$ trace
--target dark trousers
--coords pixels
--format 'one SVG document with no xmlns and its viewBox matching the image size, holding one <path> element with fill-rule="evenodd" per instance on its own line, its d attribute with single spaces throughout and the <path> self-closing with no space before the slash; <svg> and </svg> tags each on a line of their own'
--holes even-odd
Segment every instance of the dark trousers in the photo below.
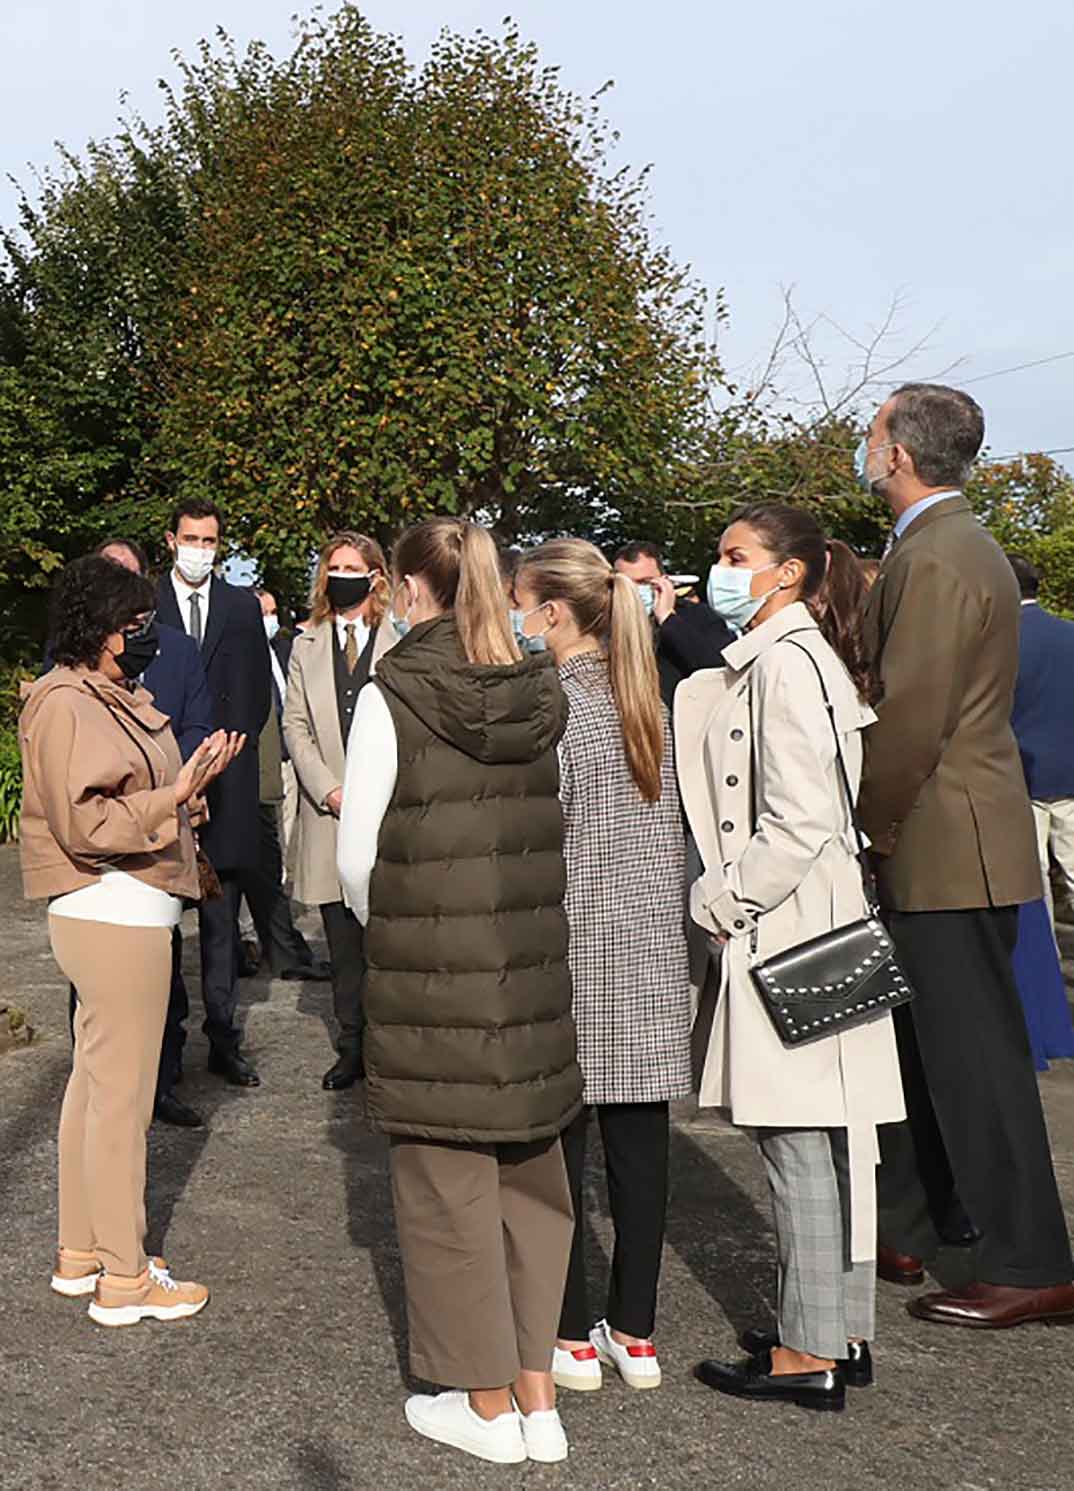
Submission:
<svg viewBox="0 0 1074 1491">
<path fill-rule="evenodd" d="M 975 910 L 888 914 L 888 925 L 916 998 L 894 1013 L 908 1118 L 907 1123 L 879 1127 L 882 1163 L 878 1173 L 879 1237 L 886 1245 L 930 1260 L 939 1246 L 938 1230 L 947 1218 L 955 1193 L 983 1237 L 977 1249 L 977 1274 L 981 1282 L 1040 1288 L 1070 1281 L 1074 1270 L 1022 1008 L 1010 963 L 1018 929 L 1016 907 Z"/>
<path fill-rule="evenodd" d="M 172 1091 L 182 1075 L 182 1054 L 186 1039 L 185 1022 L 189 1013 L 189 1001 L 181 970 L 182 942 L 179 927 L 172 929 L 171 954 L 171 982 L 157 1078 L 156 1093 L 157 1098 Z M 70 985 L 69 1014 L 72 1036 L 74 1040 L 74 1018 L 78 997 L 75 985 Z"/>
<path fill-rule="evenodd" d="M 225 1054 L 235 1054 L 239 1048 L 240 1034 L 235 1018 L 238 999 L 238 970 L 236 924 L 242 892 L 242 872 L 218 871 L 222 894 L 218 897 L 202 901 L 199 906 L 199 920 L 202 992 L 206 1015 L 203 1029 L 213 1047 Z"/>
<path fill-rule="evenodd" d="M 321 905 L 320 910 L 329 953 L 335 1017 L 339 1028 L 337 1047 L 340 1055 L 360 1055 L 364 1022 L 362 994 L 366 968 L 364 949 L 364 929 L 352 912 L 340 901 Z"/>
<path fill-rule="evenodd" d="M 258 830 L 258 863 L 256 869 L 240 871 L 239 879 L 257 932 L 263 955 L 274 974 L 312 964 L 312 955 L 309 946 L 294 924 L 290 902 L 282 883 L 282 853 L 279 839 L 277 807 L 263 802 L 259 807 Z"/>
<path fill-rule="evenodd" d="M 584 1110 L 563 1133 L 562 1142 L 575 1220 L 569 1268 L 559 1328 L 560 1339 L 585 1341 L 596 1319 L 589 1307 L 585 1270 L 585 1237 L 583 1187 L 587 1125 L 591 1113 L 596 1112 L 604 1150 L 610 1207 L 615 1237 L 605 1318 L 610 1327 L 639 1338 L 649 1338 L 653 1332 L 665 1226 L 668 1188 L 669 1110 L 667 1102 L 628 1104 L 599 1104 Z"/>
</svg>

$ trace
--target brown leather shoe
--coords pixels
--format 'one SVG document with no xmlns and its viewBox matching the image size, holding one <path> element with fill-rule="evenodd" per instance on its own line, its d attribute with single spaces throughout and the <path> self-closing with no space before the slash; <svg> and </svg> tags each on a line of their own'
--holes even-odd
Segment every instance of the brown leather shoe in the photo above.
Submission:
<svg viewBox="0 0 1074 1491">
<path fill-rule="evenodd" d="M 911 1286 L 923 1283 L 925 1278 L 923 1261 L 920 1257 L 899 1252 L 882 1244 L 877 1244 L 877 1277 L 889 1283 Z"/>
<path fill-rule="evenodd" d="M 908 1302 L 907 1309 L 914 1317 L 934 1323 L 986 1329 L 1007 1328 L 1030 1322 L 1074 1321 L 1074 1283 L 1040 1288 L 1025 1288 L 976 1282 L 958 1291 L 930 1293 Z"/>
</svg>

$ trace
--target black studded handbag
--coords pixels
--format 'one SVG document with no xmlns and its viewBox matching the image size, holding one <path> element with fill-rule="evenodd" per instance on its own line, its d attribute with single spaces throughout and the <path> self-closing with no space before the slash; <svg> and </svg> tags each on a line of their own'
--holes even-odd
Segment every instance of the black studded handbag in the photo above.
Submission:
<svg viewBox="0 0 1074 1491">
<path fill-rule="evenodd" d="M 869 914 L 863 918 L 819 936 L 751 966 L 750 972 L 761 998 L 784 1045 L 795 1048 L 866 1023 L 911 1000 L 914 994 L 895 954 L 894 945 L 881 920 L 875 884 L 845 764 L 834 710 L 819 666 L 807 648 L 791 641 L 810 661 L 817 675 L 834 736 L 838 774 L 850 810 Z"/>
</svg>

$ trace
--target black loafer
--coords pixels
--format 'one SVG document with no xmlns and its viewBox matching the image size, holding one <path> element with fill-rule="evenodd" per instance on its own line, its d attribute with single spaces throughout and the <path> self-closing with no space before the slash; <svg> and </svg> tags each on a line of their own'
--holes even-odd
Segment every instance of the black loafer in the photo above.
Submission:
<svg viewBox="0 0 1074 1491">
<path fill-rule="evenodd" d="M 855 1388 L 865 1388 L 874 1384 L 874 1372 L 869 1342 L 847 1342 L 847 1356 L 839 1361 L 847 1386 Z M 739 1339 L 741 1347 L 751 1356 L 774 1350 L 780 1343 L 777 1331 L 751 1328 L 743 1332 Z"/>
<path fill-rule="evenodd" d="M 347 1090 L 365 1077 L 363 1062 L 360 1056 L 349 1054 L 343 1054 L 324 1076 L 322 1082 L 323 1089 L 329 1091 Z"/>
<path fill-rule="evenodd" d="M 255 1068 L 239 1053 L 230 1053 L 211 1048 L 208 1063 L 208 1069 L 211 1073 L 224 1077 L 229 1084 L 242 1087 L 260 1087 L 260 1078 Z"/>
<path fill-rule="evenodd" d="M 331 977 L 331 964 L 323 960 L 317 960 L 308 964 L 302 964 L 284 969 L 275 976 L 284 981 L 321 982 L 328 982 Z"/>
<path fill-rule="evenodd" d="M 172 1092 L 159 1094 L 155 1101 L 153 1115 L 155 1120 L 171 1125 L 191 1129 L 203 1126 L 203 1119 L 198 1112 L 175 1097 Z"/>
<path fill-rule="evenodd" d="M 724 1363 L 709 1359 L 702 1362 L 694 1369 L 697 1379 L 714 1390 L 735 1397 L 760 1401 L 792 1402 L 801 1407 L 822 1411 L 842 1411 L 845 1407 L 845 1378 L 840 1367 L 808 1373 L 773 1375 L 771 1371 L 771 1353 L 766 1351 L 736 1363 Z"/>
</svg>

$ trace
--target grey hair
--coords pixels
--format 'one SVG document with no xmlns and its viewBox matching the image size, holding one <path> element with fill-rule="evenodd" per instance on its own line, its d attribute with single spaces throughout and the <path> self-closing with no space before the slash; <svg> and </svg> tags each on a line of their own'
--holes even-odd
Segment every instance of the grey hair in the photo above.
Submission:
<svg viewBox="0 0 1074 1491">
<path fill-rule="evenodd" d="M 984 415 L 976 401 L 962 391 L 938 384 L 909 383 L 894 391 L 887 429 L 888 439 L 908 451 L 913 461 L 915 473 L 929 487 L 963 487 L 984 440 Z"/>
</svg>

